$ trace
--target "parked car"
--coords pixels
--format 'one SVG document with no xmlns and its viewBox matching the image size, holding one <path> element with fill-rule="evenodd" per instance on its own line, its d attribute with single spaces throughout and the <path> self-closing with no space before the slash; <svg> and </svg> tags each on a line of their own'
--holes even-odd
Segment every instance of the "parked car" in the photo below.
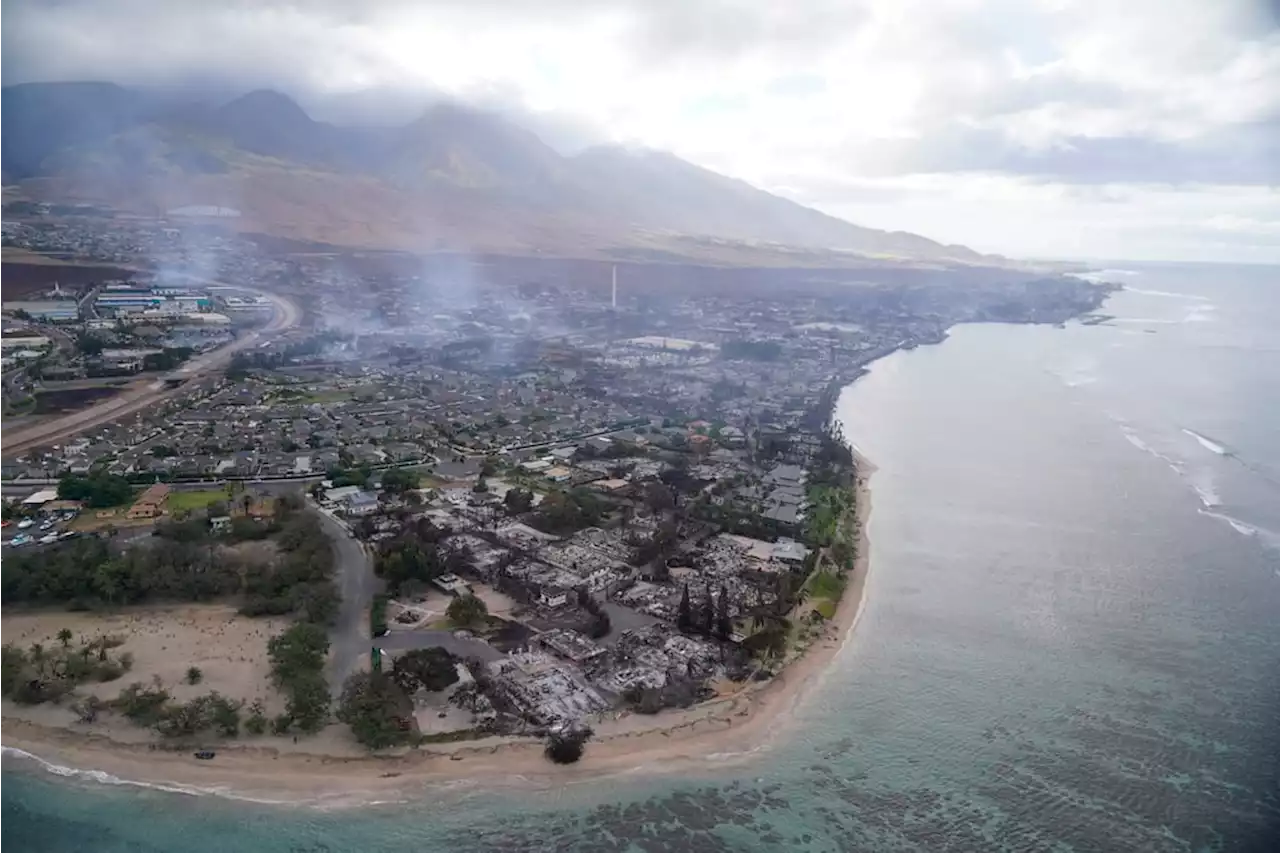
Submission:
<svg viewBox="0 0 1280 853">
<path fill-rule="evenodd" d="M 18 523 L 18 529 L 27 529 L 31 527 L 35 522 L 31 519 L 24 519 Z"/>
</svg>

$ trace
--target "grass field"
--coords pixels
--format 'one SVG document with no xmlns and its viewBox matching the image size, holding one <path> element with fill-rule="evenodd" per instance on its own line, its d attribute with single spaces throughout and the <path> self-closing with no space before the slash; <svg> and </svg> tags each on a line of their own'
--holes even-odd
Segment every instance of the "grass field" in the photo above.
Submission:
<svg viewBox="0 0 1280 853">
<path fill-rule="evenodd" d="M 171 491 L 164 506 L 169 512 L 202 510 L 211 504 L 221 501 L 228 502 L 226 490 L 219 489 L 215 490 L 181 491 Z"/>
<path fill-rule="evenodd" d="M 350 400 L 353 396 L 353 391 L 348 389 L 325 389 L 308 393 L 302 396 L 299 401 L 305 403 L 323 403 L 340 402 Z"/>
</svg>

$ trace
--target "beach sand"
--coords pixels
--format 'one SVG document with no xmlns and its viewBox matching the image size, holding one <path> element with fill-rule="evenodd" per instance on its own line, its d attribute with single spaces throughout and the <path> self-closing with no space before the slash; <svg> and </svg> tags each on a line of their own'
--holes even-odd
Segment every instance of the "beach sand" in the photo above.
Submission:
<svg viewBox="0 0 1280 853">
<path fill-rule="evenodd" d="M 810 693 L 842 648 L 846 648 L 864 606 L 869 563 L 867 526 L 871 505 L 868 481 L 875 468 L 859 455 L 857 491 L 858 556 L 838 608 L 819 639 L 770 681 L 748 685 L 737 693 L 687 709 L 648 716 L 629 714 L 594 724 L 595 735 L 579 763 L 562 767 L 546 761 L 539 739 L 502 737 L 430 746 L 386 756 L 367 756 L 340 725 L 294 744 L 290 738 L 242 738 L 224 743 L 210 741 L 218 756 L 212 761 L 196 761 L 188 751 L 166 752 L 137 737 L 127 741 L 116 726 L 86 734 L 68 720 L 55 725 L 46 711 L 14 717 L 10 703 L 5 703 L 2 745 L 36 755 L 50 765 L 96 771 L 121 779 L 177 790 L 220 794 L 261 801 L 336 807 L 409 798 L 436 785 L 528 786 L 547 787 L 586 782 L 614 774 L 678 772 L 747 761 L 773 745 L 790 723 L 793 711 Z M 4 637 L 10 639 L 9 619 L 5 617 Z M 136 678 L 125 676 L 115 690 Z M 184 671 L 188 660 L 174 662 Z"/>
</svg>

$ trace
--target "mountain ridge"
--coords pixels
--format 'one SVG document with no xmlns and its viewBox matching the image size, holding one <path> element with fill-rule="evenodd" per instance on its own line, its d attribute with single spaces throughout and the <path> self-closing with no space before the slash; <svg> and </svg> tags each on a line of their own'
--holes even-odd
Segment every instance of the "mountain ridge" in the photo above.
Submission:
<svg viewBox="0 0 1280 853">
<path fill-rule="evenodd" d="M 316 121 L 295 100 L 277 90 L 259 89 L 220 104 L 161 99 L 108 82 L 9 85 L 3 89 L 7 130 L 2 139 L 4 174 L 23 189 L 51 200 L 85 200 L 153 214 L 190 205 L 219 205 L 242 210 L 245 220 L 235 225 L 272 235 L 366 248 L 467 248 L 557 252 L 614 247 L 666 249 L 671 243 L 734 244 L 758 251 L 821 251 L 871 261 L 971 265 L 1006 265 L 1008 261 L 916 235 L 858 226 L 660 151 L 604 145 L 563 157 L 529 130 L 497 114 L 454 103 L 434 104 L 413 121 L 394 127 L 351 127 Z"/>
</svg>

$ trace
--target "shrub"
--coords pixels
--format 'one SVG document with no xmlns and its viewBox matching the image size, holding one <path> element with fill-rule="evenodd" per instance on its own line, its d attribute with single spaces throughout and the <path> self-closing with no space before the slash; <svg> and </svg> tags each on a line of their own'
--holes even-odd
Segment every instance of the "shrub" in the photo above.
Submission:
<svg viewBox="0 0 1280 853">
<path fill-rule="evenodd" d="M 547 758 L 556 764 L 569 764 L 577 762 L 584 752 L 586 743 L 594 733 L 589 727 L 583 727 L 551 733 L 548 739 L 544 751 Z"/>
</svg>

